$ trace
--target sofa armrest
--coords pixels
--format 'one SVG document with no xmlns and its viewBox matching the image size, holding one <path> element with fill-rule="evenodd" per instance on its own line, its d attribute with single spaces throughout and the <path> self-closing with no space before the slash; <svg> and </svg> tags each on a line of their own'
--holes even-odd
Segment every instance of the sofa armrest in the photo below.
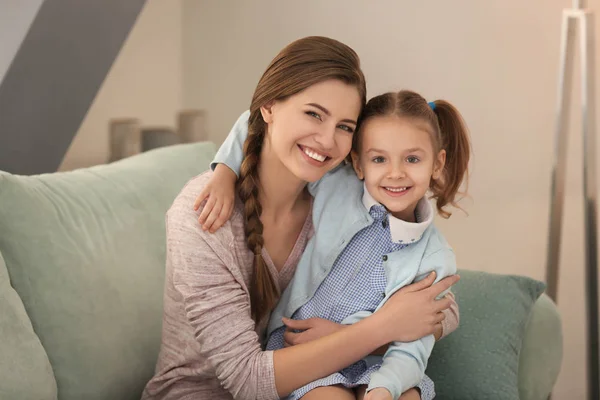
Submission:
<svg viewBox="0 0 600 400">
<path fill-rule="evenodd" d="M 521 400 L 546 400 L 555 384 L 561 366 L 563 346 L 562 327 L 561 319 L 556 306 L 546 294 L 542 294 L 533 307 L 522 344 L 519 363 L 519 393 Z"/>
</svg>

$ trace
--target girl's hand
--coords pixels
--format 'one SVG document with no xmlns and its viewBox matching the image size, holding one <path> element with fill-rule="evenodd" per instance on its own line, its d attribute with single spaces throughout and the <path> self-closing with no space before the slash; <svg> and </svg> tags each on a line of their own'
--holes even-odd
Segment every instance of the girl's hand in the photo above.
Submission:
<svg viewBox="0 0 600 400">
<path fill-rule="evenodd" d="M 447 298 L 435 299 L 459 281 L 460 277 L 456 275 L 447 277 L 434 284 L 436 272 L 432 272 L 428 277 L 419 282 L 406 286 L 394 294 L 373 316 L 380 318 L 381 333 L 390 341 L 410 342 L 435 333 L 446 316 L 442 311 L 450 307 L 451 301 Z"/>
<path fill-rule="evenodd" d="M 230 168 L 223 164 L 218 164 L 212 176 L 207 184 L 197 198 L 193 206 L 195 211 L 198 211 L 202 202 L 207 199 L 206 203 L 198 219 L 204 231 L 208 230 L 213 233 L 221 227 L 230 217 L 233 211 L 235 194 L 235 185 L 237 178 L 235 174 Z"/>
<path fill-rule="evenodd" d="M 385 388 L 376 388 L 365 394 L 364 400 L 393 400 L 390 392 Z"/>
<path fill-rule="evenodd" d="M 283 318 L 283 322 L 287 328 L 284 337 L 285 347 L 287 347 L 312 341 L 322 337 L 327 336 L 344 328 L 346 326 L 339 324 L 320 318 L 312 318 L 304 320 L 294 320 L 286 318 Z M 296 333 L 297 329 L 302 332 Z"/>
</svg>

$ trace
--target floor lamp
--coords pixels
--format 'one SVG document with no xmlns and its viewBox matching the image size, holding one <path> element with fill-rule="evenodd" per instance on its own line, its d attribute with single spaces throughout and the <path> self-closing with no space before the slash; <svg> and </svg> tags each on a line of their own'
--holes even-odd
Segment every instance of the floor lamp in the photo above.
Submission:
<svg viewBox="0 0 600 400">
<path fill-rule="evenodd" d="M 559 261 L 565 181 L 567 139 L 571 88 L 572 90 L 575 37 L 579 34 L 579 40 L 581 60 L 581 108 L 583 144 L 584 148 L 583 165 L 585 252 L 586 308 L 588 352 L 587 356 L 588 376 L 588 400 L 600 400 L 599 333 L 598 306 L 598 271 L 597 212 L 595 117 L 594 44 L 594 16 L 592 10 L 585 8 L 585 0 L 573 0 L 573 8 L 563 10 L 561 37 L 560 64 L 558 82 L 558 100 L 556 113 L 555 154 L 552 175 L 552 186 L 546 278 L 547 282 L 547 294 L 556 302 L 559 276 Z"/>
</svg>

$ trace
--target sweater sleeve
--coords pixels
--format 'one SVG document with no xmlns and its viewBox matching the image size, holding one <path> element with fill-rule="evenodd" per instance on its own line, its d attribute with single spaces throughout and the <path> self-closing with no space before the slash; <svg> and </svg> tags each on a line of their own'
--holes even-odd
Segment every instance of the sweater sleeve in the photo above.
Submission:
<svg viewBox="0 0 600 400">
<path fill-rule="evenodd" d="M 274 376 L 273 353 L 269 351 L 262 351 L 255 328 L 255 324 L 250 315 L 250 304 L 245 284 L 225 233 L 208 237 L 197 222 L 197 216 L 188 204 L 192 204 L 195 193 L 191 193 L 187 201 L 176 201 L 167 215 L 167 261 L 172 265 L 174 286 L 182 297 L 187 321 L 193 329 L 195 338 L 199 343 L 201 356 L 208 361 L 221 385 L 237 400 L 255 399 L 278 400 Z"/>
<path fill-rule="evenodd" d="M 442 335 L 440 339 L 447 336 L 458 328 L 460 320 L 459 309 L 458 305 L 456 301 L 453 293 L 449 291 L 446 295 L 451 301 L 451 304 L 449 308 L 443 311 L 445 315 L 445 318 L 442 322 Z"/>
</svg>

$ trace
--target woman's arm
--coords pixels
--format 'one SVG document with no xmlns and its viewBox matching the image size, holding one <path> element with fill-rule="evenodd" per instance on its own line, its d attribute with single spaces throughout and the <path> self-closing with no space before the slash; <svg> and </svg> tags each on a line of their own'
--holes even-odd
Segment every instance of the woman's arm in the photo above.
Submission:
<svg viewBox="0 0 600 400">
<path fill-rule="evenodd" d="M 287 328 L 284 337 L 286 347 L 306 343 L 331 334 L 339 330 L 347 328 L 352 325 L 340 324 L 320 318 L 312 318 L 304 320 L 296 320 L 284 318 L 283 322 Z M 459 322 L 459 316 L 458 305 L 452 292 L 448 292 L 446 297 L 449 301 L 449 308 L 442 310 L 444 320 L 435 325 L 433 333 L 435 340 L 437 341 L 445 337 L 457 329 Z M 390 346 L 386 344 L 373 351 L 372 355 L 376 355 L 383 356 Z M 407 337 L 405 341 L 414 341 L 422 338 L 416 336 L 414 337 Z M 414 283 L 410 285 L 419 285 L 419 283 Z M 409 285 L 406 289 L 411 289 Z"/>
<path fill-rule="evenodd" d="M 456 330 L 459 324 L 459 310 L 458 305 L 456 302 L 454 294 L 450 291 L 445 295 L 450 301 L 450 307 L 442 311 L 444 318 L 439 324 L 436 324 L 433 334 L 435 341 L 438 341 Z M 371 354 L 383 356 L 388 350 L 390 345 L 388 344 L 381 346 Z M 414 340 L 421 339 L 419 338 L 414 338 Z"/>
<path fill-rule="evenodd" d="M 440 321 L 441 310 L 450 306 L 451 299 L 435 300 L 437 296 L 459 280 L 459 276 L 452 276 L 433 284 L 436 274 L 432 274 L 423 280 L 403 288 L 390 298 L 379 311 L 355 324 L 339 329 L 330 330 L 327 336 L 308 339 L 310 333 L 306 331 L 298 334 L 287 332 L 284 336 L 287 343 L 292 346 L 275 352 L 275 357 L 280 352 L 290 349 L 307 348 L 308 345 L 327 339 L 338 341 L 341 333 L 356 331 L 358 326 L 366 326 L 366 329 L 374 329 L 371 333 L 357 332 L 359 336 L 352 339 L 358 343 L 366 340 L 364 347 L 373 347 L 372 339 L 368 335 L 381 333 L 381 327 L 370 328 L 371 323 L 377 327 L 376 317 L 382 317 L 380 324 L 387 323 L 389 329 L 404 330 L 399 341 L 407 342 L 430 335 L 435 331 L 435 327 Z M 343 360 L 348 363 L 344 367 L 358 360 L 354 359 L 348 362 L 344 357 L 352 358 L 356 356 L 348 351 L 347 344 L 337 342 L 343 346 L 337 350 L 314 347 L 315 351 L 322 351 L 326 352 L 328 362 Z M 287 325 L 296 329 L 306 329 L 311 324 L 320 322 L 318 318 L 301 321 L 285 320 Z M 329 363 L 312 365 L 308 363 L 308 373 L 313 373 L 319 377 L 322 369 L 328 368 Z M 385 308 L 389 306 L 404 308 L 393 311 Z M 328 324 L 324 324 L 322 329 L 332 328 L 328 320 Z M 296 370 L 292 369 L 289 373 L 294 374 Z M 383 316 L 389 312 L 389 317 Z M 358 358 L 363 358 L 368 352 Z M 309 334 L 301 338 L 304 333 Z M 425 330 L 420 328 L 428 326 Z M 413 332 L 410 328 L 416 328 Z M 361 352 L 367 350 L 363 348 Z M 367 335 L 361 338 L 363 334 Z M 301 340 L 307 340 L 300 343 Z"/>
<path fill-rule="evenodd" d="M 242 285 L 227 266 L 234 262 L 233 257 L 228 260 L 213 242 L 207 243 L 197 231 L 199 227 L 193 215 L 190 223 L 198 228 L 189 226 L 183 229 L 169 214 L 168 223 L 168 260 L 174 267 L 174 285 L 182 296 L 188 322 L 192 327 L 202 356 L 208 360 L 221 384 L 236 399 L 277 399 L 312 381 L 338 371 L 369 354 L 372 350 L 389 340 L 382 329 L 382 318 L 372 318 L 345 331 L 304 345 L 272 352 L 261 350 L 258 336 L 254 331 L 255 325 L 250 316 L 250 306 L 247 294 Z"/>
<path fill-rule="evenodd" d="M 274 357 L 275 379 L 278 393 L 283 397 L 300 387 L 308 383 L 336 372 L 360 360 L 387 341 L 385 333 L 380 329 L 385 323 L 380 316 L 374 315 L 350 327 L 308 343 L 274 351 Z"/>
<path fill-rule="evenodd" d="M 190 183 L 188 188 L 184 189 L 167 214 L 167 262 L 172 273 L 173 285 L 180 295 L 187 322 L 193 330 L 194 338 L 198 342 L 201 360 L 207 360 L 220 384 L 236 399 L 278 399 L 272 364 L 272 352 L 262 352 L 254 322 L 250 317 L 248 296 L 243 277 L 230 247 L 232 232 L 224 229 L 213 235 L 203 232 L 196 219 L 196 214 L 189 206 L 203 183 L 196 183 L 209 178 L 201 177 Z"/>
</svg>

